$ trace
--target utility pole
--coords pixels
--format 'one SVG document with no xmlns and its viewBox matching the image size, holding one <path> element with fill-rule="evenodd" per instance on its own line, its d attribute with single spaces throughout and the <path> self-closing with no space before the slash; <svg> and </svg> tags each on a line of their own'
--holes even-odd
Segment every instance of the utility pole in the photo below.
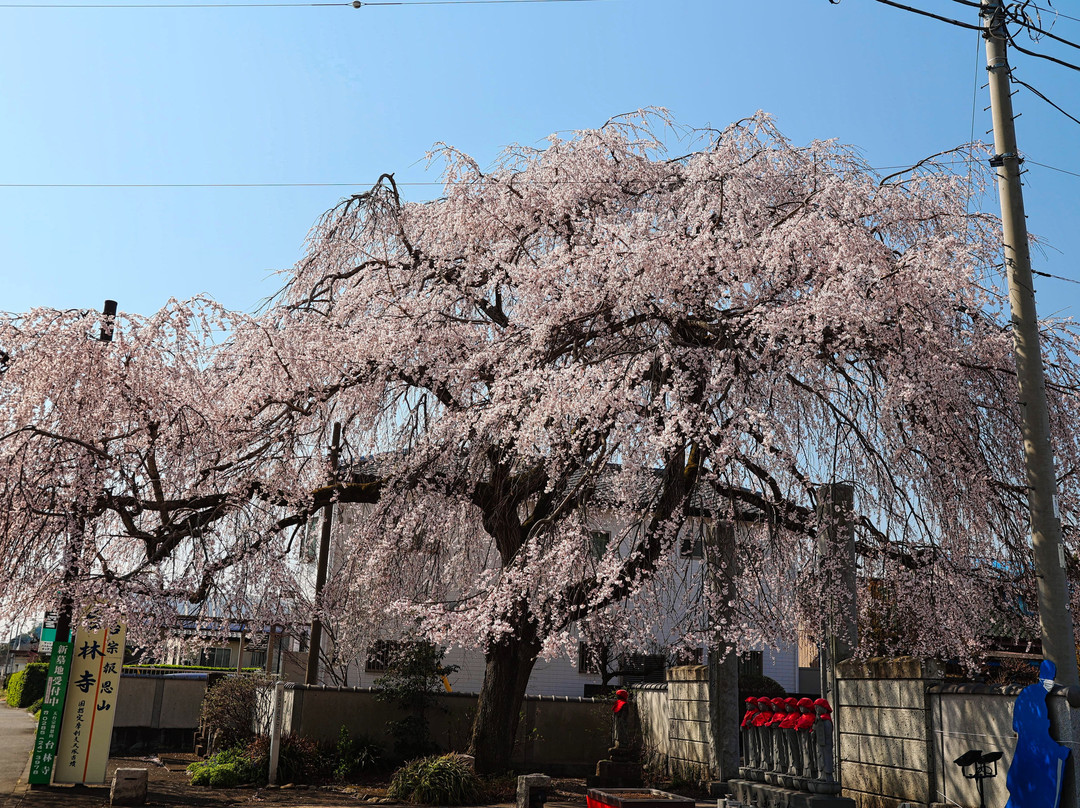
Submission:
<svg viewBox="0 0 1080 808">
<path fill-rule="evenodd" d="M 80 547 L 80 543 L 71 537 L 68 546 L 69 558 L 65 560 L 66 565 L 62 581 L 56 628 L 55 642 L 68 642 L 74 603 L 68 588 L 77 580 Z M 114 334 L 117 301 L 108 299 L 104 303 L 98 341 L 105 343 L 111 342 Z M 79 537 L 85 529 L 85 519 L 81 514 L 78 519 Z"/>
<path fill-rule="evenodd" d="M 322 627 L 318 612 L 322 595 L 326 580 L 331 536 L 333 509 L 333 502 L 329 502 L 323 509 L 314 600 L 315 608 L 310 628 L 308 660 L 305 680 L 305 684 L 312 685 L 317 684 L 319 672 L 319 657 L 321 649 L 321 639 Z M 330 456 L 331 473 L 336 481 L 340 443 L 340 423 L 334 423 Z"/>
<path fill-rule="evenodd" d="M 1080 686 L 1057 495 L 1057 488 L 1035 302 L 1026 222 L 1020 178 L 1020 159 L 1016 143 L 1007 51 L 1006 19 L 1002 0 L 981 0 L 993 120 L 995 156 L 989 162 L 996 171 L 1003 227 L 1004 254 L 1008 284 L 1020 402 L 1033 551 L 1037 585 L 1043 657 L 1056 664 L 1056 680 L 1068 686 Z"/>
</svg>

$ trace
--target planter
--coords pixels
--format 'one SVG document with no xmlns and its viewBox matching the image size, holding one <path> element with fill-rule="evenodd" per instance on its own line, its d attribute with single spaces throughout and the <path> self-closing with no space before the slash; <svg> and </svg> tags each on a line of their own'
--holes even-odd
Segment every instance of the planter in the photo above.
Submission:
<svg viewBox="0 0 1080 808">
<path fill-rule="evenodd" d="M 655 789 L 639 788 L 592 788 L 587 791 L 587 808 L 693 808 L 696 800 Z"/>
</svg>

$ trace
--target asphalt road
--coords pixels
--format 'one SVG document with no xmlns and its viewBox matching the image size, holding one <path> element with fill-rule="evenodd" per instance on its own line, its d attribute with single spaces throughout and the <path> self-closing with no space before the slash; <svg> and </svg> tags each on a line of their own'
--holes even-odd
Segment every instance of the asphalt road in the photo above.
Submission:
<svg viewBox="0 0 1080 808">
<path fill-rule="evenodd" d="M 8 707 L 5 703 L 0 702 L 0 806 L 4 803 L 14 790 L 16 785 L 26 766 L 33 745 L 36 722 L 25 710 Z"/>
</svg>

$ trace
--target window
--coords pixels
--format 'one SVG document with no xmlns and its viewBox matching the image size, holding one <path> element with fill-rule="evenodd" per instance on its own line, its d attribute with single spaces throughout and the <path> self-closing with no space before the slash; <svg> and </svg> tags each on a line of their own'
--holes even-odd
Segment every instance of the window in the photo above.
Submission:
<svg viewBox="0 0 1080 808">
<path fill-rule="evenodd" d="M 703 546 L 703 541 L 701 535 L 694 537 L 684 537 L 680 543 L 680 557 L 690 559 L 704 559 Z"/>
<path fill-rule="evenodd" d="M 664 656 L 660 654 L 631 654 L 623 658 L 622 665 L 623 679 L 625 683 L 663 683 L 665 679 L 666 661 Z"/>
<path fill-rule="evenodd" d="M 599 675 L 603 673 L 603 668 L 608 656 L 608 648 L 602 644 L 589 644 L 579 641 L 578 650 L 578 673 L 582 674 Z"/>
<path fill-rule="evenodd" d="M 229 648 L 209 648 L 202 651 L 200 655 L 199 666 L 208 667 L 226 668 L 230 667 L 230 661 L 231 653 Z"/>
<path fill-rule="evenodd" d="M 742 652 L 739 656 L 739 669 L 738 674 L 740 678 L 763 677 L 763 653 L 759 651 Z"/>
<path fill-rule="evenodd" d="M 319 516 L 309 518 L 300 534 L 299 553 L 301 561 L 308 563 L 316 563 L 321 536 L 321 528 L 323 515 L 320 510 Z"/>
<path fill-rule="evenodd" d="M 255 668 L 265 668 L 266 662 L 266 651 L 264 650 L 248 651 L 249 656 L 248 667 Z"/>
<path fill-rule="evenodd" d="M 593 557 L 598 559 L 602 557 L 605 552 L 610 541 L 610 532 L 606 531 L 590 531 L 591 547 L 591 552 Z"/>
<path fill-rule="evenodd" d="M 365 671 L 370 672 L 383 672 L 387 670 L 392 655 L 399 644 L 393 641 L 379 640 L 374 643 L 368 648 L 365 666 Z"/>
<path fill-rule="evenodd" d="M 674 665 L 699 665 L 703 664 L 704 658 L 704 653 L 702 647 L 681 647 L 674 650 L 672 656 Z"/>
</svg>

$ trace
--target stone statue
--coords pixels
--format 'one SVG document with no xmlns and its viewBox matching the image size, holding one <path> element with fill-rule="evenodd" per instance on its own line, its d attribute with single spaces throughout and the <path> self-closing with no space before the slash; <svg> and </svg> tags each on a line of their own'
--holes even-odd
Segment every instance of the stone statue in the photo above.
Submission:
<svg viewBox="0 0 1080 808">
<path fill-rule="evenodd" d="M 740 727 L 743 749 L 743 769 L 750 769 L 760 768 L 760 763 L 758 759 L 757 739 L 753 721 L 758 713 L 758 698 L 752 696 L 745 699 L 746 709 Z"/>
<path fill-rule="evenodd" d="M 800 711 L 795 728 L 800 750 L 802 766 L 796 785 L 798 788 L 807 789 L 807 781 L 817 776 L 816 761 L 816 748 L 812 731 L 816 718 L 816 713 L 812 699 L 804 697 L 799 700 L 796 705 Z"/>
<path fill-rule="evenodd" d="M 788 759 L 788 751 L 781 724 L 788 714 L 786 709 L 785 700 L 779 697 L 771 699 L 773 710 L 773 715 L 770 720 L 768 727 L 771 737 L 770 739 L 773 751 L 772 765 L 766 774 L 765 781 L 775 785 L 782 785 L 779 774 L 787 772 L 789 764 Z"/>
<path fill-rule="evenodd" d="M 616 694 L 616 699 L 613 710 L 612 747 L 610 751 L 613 758 L 616 757 L 616 749 L 624 757 L 630 751 L 631 741 L 630 715 L 631 711 L 628 691 L 624 689 L 617 689 Z"/>
<path fill-rule="evenodd" d="M 753 773 L 753 778 L 760 781 L 764 780 L 764 772 L 772 769 L 773 759 L 773 751 L 770 732 L 768 726 L 773 716 L 773 706 L 770 699 L 761 696 L 758 700 L 758 712 L 753 721 L 754 728 L 757 739 L 758 761 Z"/>
<path fill-rule="evenodd" d="M 796 724 L 800 716 L 797 701 L 794 697 L 789 697 L 784 700 L 784 706 L 787 714 L 780 723 L 780 729 L 786 749 L 788 764 L 787 769 L 780 772 L 782 784 L 787 788 L 795 788 L 795 778 L 801 776 L 802 764 L 802 755 L 796 730 Z"/>
<path fill-rule="evenodd" d="M 827 700 L 820 698 L 813 701 L 816 715 L 813 731 L 816 750 L 817 776 L 807 784 L 812 792 L 822 794 L 839 794 L 841 789 L 834 777 L 834 762 L 832 710 Z"/>
</svg>

